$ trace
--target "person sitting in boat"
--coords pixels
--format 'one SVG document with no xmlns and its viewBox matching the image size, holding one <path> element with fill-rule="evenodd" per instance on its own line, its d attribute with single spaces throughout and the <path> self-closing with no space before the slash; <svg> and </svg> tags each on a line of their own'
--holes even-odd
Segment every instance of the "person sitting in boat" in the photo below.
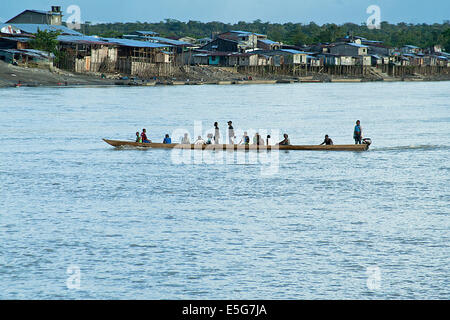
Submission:
<svg viewBox="0 0 450 320">
<path fill-rule="evenodd" d="M 240 142 L 238 143 L 240 144 L 249 145 L 250 143 L 250 138 L 247 133 L 246 131 L 245 131 L 243 136 Z"/>
<path fill-rule="evenodd" d="M 138 143 L 142 143 L 142 139 L 140 133 L 138 132 L 136 132 L 136 142 Z"/>
<path fill-rule="evenodd" d="M 183 138 L 181 140 L 181 144 L 189 144 L 191 143 L 189 137 L 188 133 L 185 133 Z"/>
<path fill-rule="evenodd" d="M 264 141 L 260 134 L 257 132 L 254 137 L 253 140 L 253 144 L 258 145 L 264 145 Z"/>
<path fill-rule="evenodd" d="M 207 139 L 206 144 L 212 144 L 213 142 L 213 134 L 209 133 L 207 136 Z"/>
<path fill-rule="evenodd" d="M 325 135 L 325 139 L 324 140 L 320 145 L 333 145 L 333 142 L 331 138 L 330 139 L 328 135 Z"/>
<path fill-rule="evenodd" d="M 171 137 L 170 139 L 169 134 L 166 134 L 164 140 L 163 139 L 163 144 L 171 144 Z"/>
<path fill-rule="evenodd" d="M 288 134 L 285 133 L 283 136 L 284 138 L 280 143 L 279 141 L 278 145 L 290 145 L 290 141 L 288 137 Z"/>
<path fill-rule="evenodd" d="M 146 129 L 144 129 L 146 128 L 142 129 L 141 137 L 142 141 L 142 143 L 151 143 L 150 139 L 149 141 L 146 134 Z"/>
<path fill-rule="evenodd" d="M 271 136 L 272 135 L 267 135 L 266 140 L 266 145 L 269 146 L 273 144 L 273 142 Z"/>
<path fill-rule="evenodd" d="M 203 140 L 201 136 L 198 136 L 197 140 L 195 142 L 196 145 L 205 145 L 206 143 L 204 139 Z"/>
<path fill-rule="evenodd" d="M 354 128 L 354 132 L 353 136 L 355 141 L 355 144 L 361 144 L 362 142 L 362 129 L 360 125 L 360 120 L 357 120 Z"/>
</svg>

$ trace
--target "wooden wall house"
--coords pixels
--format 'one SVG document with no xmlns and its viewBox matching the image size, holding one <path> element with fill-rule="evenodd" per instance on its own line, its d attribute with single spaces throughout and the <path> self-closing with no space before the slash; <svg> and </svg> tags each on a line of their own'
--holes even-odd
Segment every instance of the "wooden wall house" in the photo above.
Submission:
<svg viewBox="0 0 450 320">
<path fill-rule="evenodd" d="M 368 53 L 368 48 L 367 46 L 355 43 L 338 43 L 333 46 L 329 47 L 330 53 L 339 55 L 350 56 L 367 55 Z"/>
</svg>

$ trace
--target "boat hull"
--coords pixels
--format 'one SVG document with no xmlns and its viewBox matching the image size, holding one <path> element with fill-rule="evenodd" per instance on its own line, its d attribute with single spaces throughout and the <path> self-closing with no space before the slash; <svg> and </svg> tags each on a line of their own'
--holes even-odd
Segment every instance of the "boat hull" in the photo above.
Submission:
<svg viewBox="0 0 450 320">
<path fill-rule="evenodd" d="M 115 147 L 140 147 L 144 148 L 177 149 L 207 150 L 259 150 L 263 151 L 274 150 L 301 150 L 334 151 L 366 151 L 370 147 L 366 144 L 362 144 L 354 145 L 356 144 L 344 145 L 275 145 L 271 146 L 259 145 L 241 145 L 219 144 L 202 145 L 190 144 L 174 144 L 152 143 L 142 143 L 126 141 L 103 139 L 107 143 Z"/>
</svg>

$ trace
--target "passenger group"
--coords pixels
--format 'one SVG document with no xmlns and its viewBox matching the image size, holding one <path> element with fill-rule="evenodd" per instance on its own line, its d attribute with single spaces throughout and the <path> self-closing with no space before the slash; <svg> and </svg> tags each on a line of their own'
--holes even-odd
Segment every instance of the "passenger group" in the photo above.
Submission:
<svg viewBox="0 0 450 320">
<path fill-rule="evenodd" d="M 265 140 L 257 131 L 252 140 L 252 145 L 262 146 L 267 145 L 267 146 L 274 145 L 290 145 L 290 140 L 287 133 L 283 133 L 283 140 L 275 144 L 274 143 L 270 135 L 267 135 Z M 218 122 L 214 122 L 214 134 L 211 133 L 207 134 L 206 140 L 199 136 L 197 138 L 193 143 L 196 145 L 220 144 L 221 138 Z M 357 120 L 354 129 L 353 137 L 355 141 L 355 144 L 360 144 L 366 139 L 362 139 L 362 128 L 360 124 L 360 120 Z M 228 129 L 228 144 L 235 145 L 235 141 L 236 137 L 232 121 L 227 121 Z M 135 142 L 140 143 L 152 143 L 152 141 L 148 139 L 146 129 L 142 129 L 142 133 L 136 132 L 136 138 Z M 246 130 L 238 144 L 241 145 L 250 145 L 251 140 Z M 326 134 L 324 140 L 320 145 L 333 145 L 333 140 Z M 191 144 L 191 141 L 187 132 L 181 139 L 181 144 Z M 163 140 L 162 144 L 171 144 L 172 141 L 168 133 L 166 134 Z"/>
</svg>

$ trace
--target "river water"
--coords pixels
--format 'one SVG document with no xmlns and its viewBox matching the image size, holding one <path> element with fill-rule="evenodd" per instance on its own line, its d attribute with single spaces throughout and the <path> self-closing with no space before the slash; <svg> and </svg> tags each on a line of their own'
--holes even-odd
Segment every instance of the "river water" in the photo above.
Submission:
<svg viewBox="0 0 450 320">
<path fill-rule="evenodd" d="M 13 88 L 0 90 L 0 299 L 377 299 L 446 299 L 450 297 L 449 231 L 450 141 L 450 82 L 394 83 L 353 83 L 209 86 L 70 88 Z M 168 150 L 115 149 L 103 142 L 102 138 L 132 140 L 136 131 L 146 127 L 149 138 L 159 142 L 167 132 L 177 141 L 184 130 L 194 136 L 194 123 L 204 136 L 216 120 L 225 135 L 226 121 L 232 120 L 236 130 L 270 132 L 276 138 L 287 131 L 293 144 L 319 144 L 328 133 L 336 144 L 352 143 L 353 125 L 360 118 L 365 136 L 372 138 L 373 144 L 368 152 L 283 151 L 268 153 L 247 152 L 232 153 L 224 151 L 178 155 Z"/>
</svg>

